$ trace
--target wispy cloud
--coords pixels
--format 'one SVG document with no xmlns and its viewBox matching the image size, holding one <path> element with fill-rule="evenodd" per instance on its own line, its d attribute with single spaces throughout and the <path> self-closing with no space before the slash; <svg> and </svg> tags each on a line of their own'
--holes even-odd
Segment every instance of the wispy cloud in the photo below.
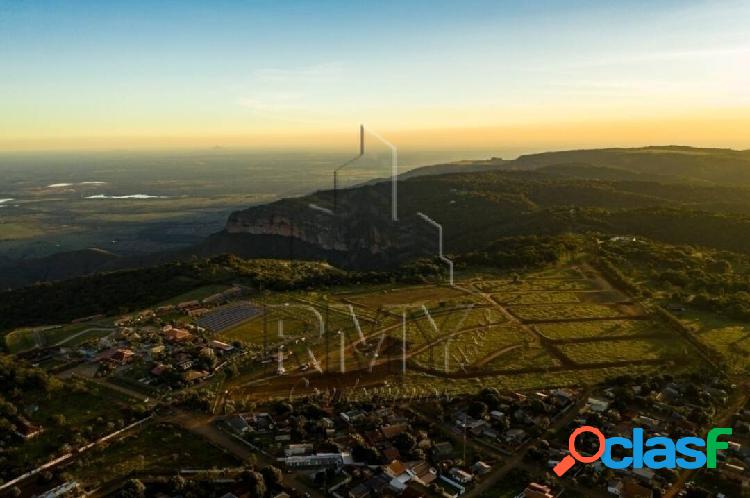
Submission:
<svg viewBox="0 0 750 498">
<path fill-rule="evenodd" d="M 254 79 L 259 82 L 274 83 L 308 83 L 334 79 L 339 77 L 343 74 L 344 68 L 344 64 L 337 62 L 333 62 L 297 68 L 263 68 L 256 70 L 253 74 Z"/>
<path fill-rule="evenodd" d="M 246 108 L 257 111 L 270 112 L 281 111 L 298 110 L 304 107 L 301 94 L 272 92 L 258 92 L 255 96 L 249 97 L 244 97 L 239 99 L 239 105 Z"/>
</svg>

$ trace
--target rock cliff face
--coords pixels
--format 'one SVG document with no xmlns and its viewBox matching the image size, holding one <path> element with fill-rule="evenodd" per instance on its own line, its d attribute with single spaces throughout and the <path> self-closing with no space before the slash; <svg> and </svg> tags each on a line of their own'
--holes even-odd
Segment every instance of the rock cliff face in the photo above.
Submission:
<svg viewBox="0 0 750 498">
<path fill-rule="evenodd" d="M 423 256 L 435 256 L 437 249 L 437 232 L 413 213 L 402 214 L 398 222 L 391 221 L 390 197 L 382 185 L 340 192 L 336 210 L 333 212 L 332 193 L 326 192 L 302 198 L 284 200 L 232 213 L 223 232 L 211 238 L 212 252 L 222 250 L 215 245 L 226 245 L 225 250 L 246 257 L 267 257 L 305 259 L 324 259 L 335 265 L 349 268 L 368 269 L 394 265 Z"/>
</svg>

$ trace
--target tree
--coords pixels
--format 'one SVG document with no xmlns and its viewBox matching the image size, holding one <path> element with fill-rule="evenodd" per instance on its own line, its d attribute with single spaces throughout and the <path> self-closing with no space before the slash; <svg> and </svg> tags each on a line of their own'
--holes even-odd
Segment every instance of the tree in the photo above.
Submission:
<svg viewBox="0 0 750 498">
<path fill-rule="evenodd" d="M 481 401 L 472 401 L 469 406 L 467 411 L 468 415 L 475 419 L 479 419 L 483 418 L 486 414 L 488 410 L 487 404 Z"/>
<path fill-rule="evenodd" d="M 406 432 L 402 432 L 393 439 L 393 443 L 394 447 L 398 449 L 401 454 L 405 456 L 409 456 L 413 451 L 417 444 L 416 438 L 410 433 Z"/>
<path fill-rule="evenodd" d="M 269 490 L 277 490 L 282 488 L 283 484 L 284 476 L 282 471 L 276 467 L 271 465 L 267 465 L 261 469 L 261 473 Z"/>
<path fill-rule="evenodd" d="M 248 486 L 251 496 L 261 498 L 266 495 L 267 489 L 264 477 L 261 473 L 251 470 L 247 470 L 242 473 L 241 478 L 242 482 Z"/>
<path fill-rule="evenodd" d="M 136 479 L 129 479 L 121 489 L 119 494 L 120 498 L 144 498 L 146 495 L 146 487 L 140 480 Z"/>
</svg>

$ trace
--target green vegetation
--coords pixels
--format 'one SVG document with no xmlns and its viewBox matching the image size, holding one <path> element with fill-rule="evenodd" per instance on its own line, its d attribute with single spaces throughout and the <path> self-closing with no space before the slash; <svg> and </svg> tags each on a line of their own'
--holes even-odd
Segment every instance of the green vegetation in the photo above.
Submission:
<svg viewBox="0 0 750 498">
<path fill-rule="evenodd" d="M 73 347 L 92 339 L 105 336 L 112 333 L 111 323 L 86 322 L 88 323 L 73 324 L 61 326 L 16 329 L 5 336 L 6 349 L 11 353 L 16 353 L 40 347 L 46 347 L 58 345 Z"/>
<path fill-rule="evenodd" d="M 690 359 L 689 349 L 686 343 L 675 337 L 639 339 L 638 338 L 616 339 L 584 343 L 567 344 L 559 346 L 563 353 L 573 361 L 580 364 L 588 364 L 659 359 L 678 359 L 684 362 Z"/>
<path fill-rule="evenodd" d="M 569 319 L 604 318 L 626 316 L 614 306 L 594 304 L 568 305 L 556 304 L 558 305 L 519 306 L 511 306 L 509 308 L 513 314 L 524 320 L 546 320 Z"/>
<path fill-rule="evenodd" d="M 604 321 L 553 323 L 538 324 L 534 326 L 545 336 L 552 340 L 562 340 L 586 338 L 613 337 L 628 337 L 656 333 L 665 333 L 664 326 L 653 321 L 641 320 L 608 320 Z"/>
<path fill-rule="evenodd" d="M 114 393 L 97 385 L 89 385 L 79 381 L 68 381 L 64 384 L 58 379 L 49 375 L 40 369 L 31 367 L 19 359 L 5 355 L 0 355 L 0 430 L 4 439 L 25 420 L 41 428 L 42 432 L 28 441 L 12 438 L 5 442 L 7 451 L 0 458 L 1 478 L 5 479 L 18 474 L 73 448 L 94 440 L 123 426 L 129 421 L 142 416 L 143 409 L 118 393 Z"/>
<path fill-rule="evenodd" d="M 172 473 L 177 469 L 200 469 L 204 470 L 229 467 L 238 467 L 241 463 L 227 453 L 212 446 L 201 437 L 169 424 L 150 424 L 145 428 L 102 449 L 98 449 L 86 454 L 76 462 L 70 473 L 87 486 L 94 487 L 118 478 L 126 477 L 132 472 Z"/>
<path fill-rule="evenodd" d="M 277 291 L 315 287 L 320 288 L 342 284 L 390 281 L 395 280 L 414 281 L 418 275 L 439 273 L 438 268 L 429 262 L 415 264 L 401 269 L 395 273 L 348 273 L 323 263 L 296 261 L 264 260 L 245 260 L 231 256 L 221 256 L 210 259 L 197 259 L 149 268 L 100 274 L 58 282 L 48 283 L 0 293 L 0 331 L 15 327 L 65 322 L 90 315 L 123 313 L 152 306 L 181 294 L 206 286 L 240 282 L 254 289 Z M 43 304 L 43 312 L 38 308 Z"/>
</svg>

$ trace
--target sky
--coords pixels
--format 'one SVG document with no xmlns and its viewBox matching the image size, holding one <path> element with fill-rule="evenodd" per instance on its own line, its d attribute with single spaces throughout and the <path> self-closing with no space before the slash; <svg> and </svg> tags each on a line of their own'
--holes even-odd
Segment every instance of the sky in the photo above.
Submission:
<svg viewBox="0 0 750 498">
<path fill-rule="evenodd" d="M 328 0 L 242 1 L 0 0 L 0 150 L 92 149 L 226 146 L 269 147 L 348 147 L 361 122 L 399 145 L 415 148 L 542 149 L 669 144 L 750 148 L 750 1 L 599 1 L 407 0 L 369 2 Z"/>
</svg>

